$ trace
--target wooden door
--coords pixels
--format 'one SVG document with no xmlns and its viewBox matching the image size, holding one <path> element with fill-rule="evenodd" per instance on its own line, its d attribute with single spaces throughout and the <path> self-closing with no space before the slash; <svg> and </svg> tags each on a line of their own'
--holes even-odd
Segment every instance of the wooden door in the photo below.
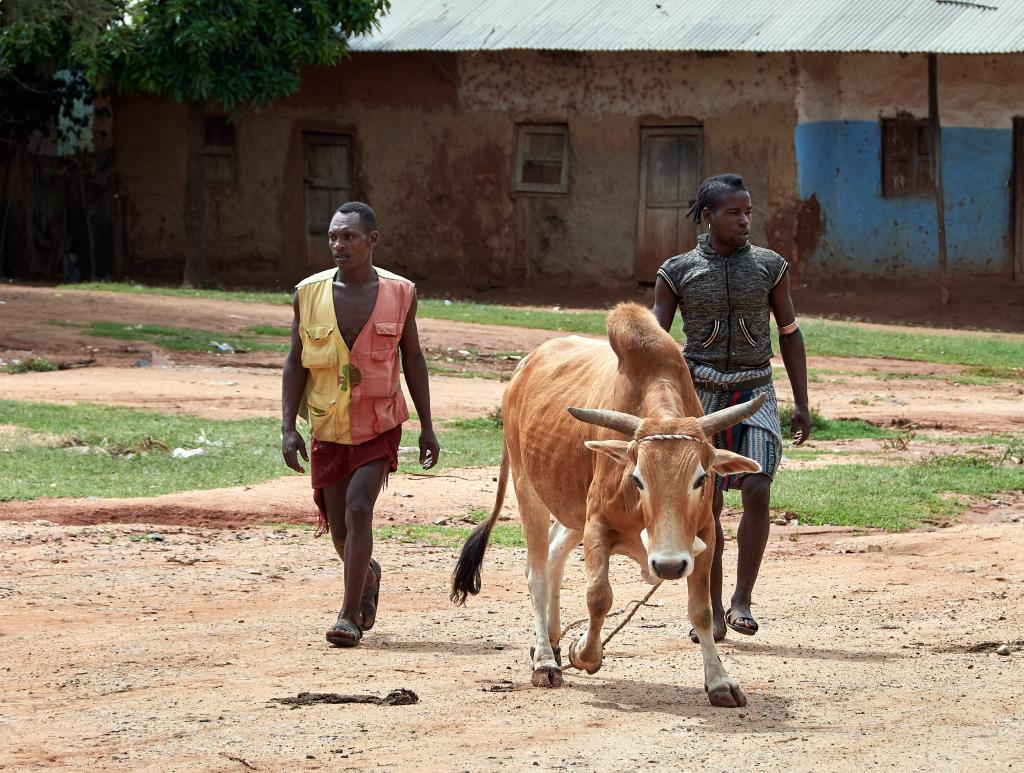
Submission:
<svg viewBox="0 0 1024 773">
<path fill-rule="evenodd" d="M 334 212 L 340 205 L 353 198 L 354 192 L 353 180 L 352 137 L 345 134 L 303 133 L 304 175 L 304 199 L 307 264 L 313 268 L 329 268 L 330 256 L 327 240 L 328 227 Z"/>
<path fill-rule="evenodd" d="M 658 269 L 667 258 L 693 248 L 696 242 L 696 227 L 689 218 L 688 211 L 695 197 L 702 178 L 702 129 L 698 127 L 646 127 L 641 129 L 639 213 L 638 240 L 635 262 L 635 279 L 641 283 L 653 283 Z"/>
<path fill-rule="evenodd" d="M 1013 212 L 1012 212 L 1014 255 L 1013 263 L 1014 279 L 1018 281 L 1024 282 L 1024 118 L 1015 118 L 1013 124 Z"/>
</svg>

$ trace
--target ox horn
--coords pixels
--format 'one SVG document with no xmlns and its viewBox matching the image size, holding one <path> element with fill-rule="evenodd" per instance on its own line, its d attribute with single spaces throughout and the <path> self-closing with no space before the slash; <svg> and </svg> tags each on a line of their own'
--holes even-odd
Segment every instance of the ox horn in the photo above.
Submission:
<svg viewBox="0 0 1024 773">
<path fill-rule="evenodd" d="M 762 394 L 747 402 L 726 408 L 704 416 L 698 419 L 699 425 L 706 436 L 710 437 L 722 431 L 739 423 L 753 415 L 761 408 L 766 399 L 766 395 Z"/>
<path fill-rule="evenodd" d="M 603 409 L 591 409 L 568 407 L 568 411 L 572 416 L 581 421 L 614 430 L 626 435 L 632 437 L 640 425 L 641 419 L 633 415 L 616 411 Z"/>
</svg>

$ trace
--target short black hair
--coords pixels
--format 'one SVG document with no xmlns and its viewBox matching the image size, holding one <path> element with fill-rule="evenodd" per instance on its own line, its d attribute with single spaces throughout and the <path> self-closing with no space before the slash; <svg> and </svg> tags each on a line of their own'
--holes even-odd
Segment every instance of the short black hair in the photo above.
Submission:
<svg viewBox="0 0 1024 773">
<path fill-rule="evenodd" d="M 349 201 L 338 207 L 335 214 L 358 214 L 361 225 L 363 225 L 371 232 L 378 229 L 376 214 L 370 206 L 363 202 L 357 201 Z"/>
<path fill-rule="evenodd" d="M 704 207 L 713 208 L 723 196 L 733 193 L 747 190 L 742 178 L 735 174 L 727 173 L 710 177 L 703 181 L 698 191 L 696 199 L 690 208 L 689 213 L 694 223 L 699 223 Z"/>
</svg>

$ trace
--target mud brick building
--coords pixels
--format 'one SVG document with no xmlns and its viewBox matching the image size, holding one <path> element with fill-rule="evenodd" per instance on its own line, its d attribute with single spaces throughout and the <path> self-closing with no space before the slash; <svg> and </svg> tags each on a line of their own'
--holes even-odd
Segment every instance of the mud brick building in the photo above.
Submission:
<svg viewBox="0 0 1024 773">
<path fill-rule="evenodd" d="M 395 0 L 377 35 L 354 41 L 352 58 L 337 67 L 308 71 L 300 92 L 266 110 L 233 122 L 213 111 L 208 118 L 206 239 L 212 269 L 225 282 L 286 287 L 327 262 L 325 231 L 332 210 L 344 199 L 359 198 L 377 208 L 385 237 L 379 261 L 413 277 L 448 275 L 468 287 L 542 279 L 580 286 L 622 286 L 651 281 L 662 259 L 692 246 L 696 232 L 685 214 L 702 176 L 727 170 L 742 174 L 755 195 L 755 239 L 786 255 L 803 278 L 824 280 L 882 275 L 925 279 L 937 273 L 938 232 L 929 113 L 929 55 L 936 55 L 945 223 L 950 276 L 1024 279 L 1024 4 L 1001 0 L 748 0 L 742 4 L 691 0 L 614 4 L 591 0 L 484 2 L 477 0 Z M 179 278 L 182 259 L 186 108 L 149 98 L 121 96 L 114 116 L 122 265 L 135 279 Z"/>
</svg>

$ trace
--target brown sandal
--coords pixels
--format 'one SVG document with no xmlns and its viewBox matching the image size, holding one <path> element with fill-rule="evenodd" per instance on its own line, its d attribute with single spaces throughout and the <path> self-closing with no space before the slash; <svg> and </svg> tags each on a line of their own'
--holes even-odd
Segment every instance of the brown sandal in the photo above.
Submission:
<svg viewBox="0 0 1024 773">
<path fill-rule="evenodd" d="M 326 635 L 326 639 L 332 646 L 344 648 L 349 648 L 357 646 L 360 642 L 364 632 L 360 626 L 339 615 L 339 617 L 334 626 L 329 629 Z M 350 636 L 344 636 L 332 635 L 338 632 L 344 632 L 352 635 Z"/>
<path fill-rule="evenodd" d="M 735 632 L 742 635 L 751 636 L 755 635 L 759 631 L 759 626 L 756 620 L 750 613 L 743 615 L 730 608 L 726 614 L 726 625 Z M 739 621 L 750 621 L 751 625 L 744 625 L 739 623 Z"/>
<path fill-rule="evenodd" d="M 379 601 L 379 593 L 382 570 L 378 562 L 371 558 L 369 564 L 369 568 L 375 576 L 375 581 L 371 587 L 364 588 L 364 591 L 361 597 L 362 631 L 366 631 L 371 629 L 375 623 L 376 614 Z"/>
</svg>

